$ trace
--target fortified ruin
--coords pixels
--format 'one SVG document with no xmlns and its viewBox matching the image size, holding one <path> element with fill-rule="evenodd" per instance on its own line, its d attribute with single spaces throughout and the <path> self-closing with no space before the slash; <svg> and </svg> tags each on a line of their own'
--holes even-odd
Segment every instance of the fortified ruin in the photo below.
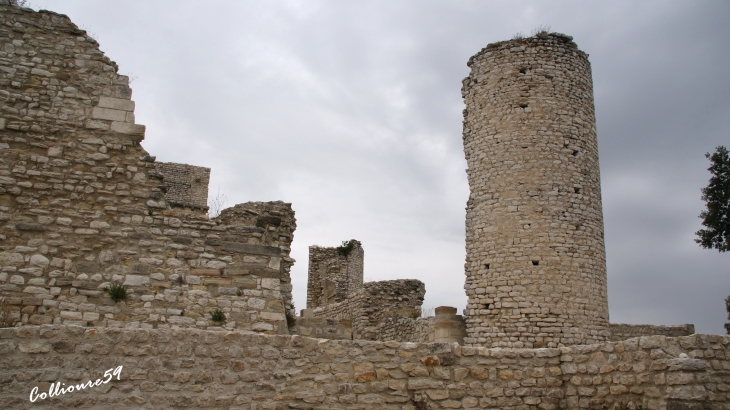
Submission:
<svg viewBox="0 0 730 410">
<path fill-rule="evenodd" d="M 591 72 L 587 57 L 568 36 L 548 35 L 521 42 L 493 43 L 469 60 L 470 74 L 463 82 L 462 94 L 465 101 L 463 138 L 470 192 L 466 217 L 466 246 L 467 344 L 499 347 L 544 347 L 601 342 L 609 339 L 606 271 L 597 144 Z"/>
<path fill-rule="evenodd" d="M 491 44 L 468 61 L 472 72 L 464 81 L 464 144 L 471 192 L 467 206 L 465 285 L 468 301 L 463 318 L 451 307 L 437 307 L 435 317 L 419 318 L 425 290 L 423 282 L 411 279 L 363 283 L 364 249 L 355 239 L 341 249 L 310 246 L 307 310 L 293 318 L 290 248 L 296 223 L 291 203 L 251 202 L 227 208 L 216 218 L 206 217 L 209 168 L 158 162 L 140 146 L 146 129 L 135 121 L 128 79 L 89 36 L 63 15 L 18 7 L 0 0 L 0 326 L 0 398 L 5 408 L 83 408 L 380 409 L 420 410 L 427 409 L 730 409 L 730 336 L 694 334 L 694 326 L 609 325 L 598 160 L 590 65 L 570 37 L 553 33 Z M 120 377 L 106 383 L 81 386 L 122 365 Z M 66 393 L 48 395 L 55 383 L 63 383 Z M 127 298 L 105 289 L 123 284 Z"/>
</svg>

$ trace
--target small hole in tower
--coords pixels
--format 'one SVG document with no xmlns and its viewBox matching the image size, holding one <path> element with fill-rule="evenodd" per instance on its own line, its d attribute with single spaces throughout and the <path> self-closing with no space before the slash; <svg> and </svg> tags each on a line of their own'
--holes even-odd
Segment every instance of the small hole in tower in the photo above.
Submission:
<svg viewBox="0 0 730 410">
<path fill-rule="evenodd" d="M 524 68 L 520 68 L 519 71 L 520 73 L 525 74 L 526 72 L 526 68 L 522 67 Z"/>
<path fill-rule="evenodd" d="M 486 265 L 485 263 L 485 268 L 488 269 L 490 269 L 490 265 L 488 262 Z"/>
<path fill-rule="evenodd" d="M 487 303 L 488 304 L 484 304 L 484 309 L 488 309 L 487 310 L 491 308 L 491 304 Z"/>
<path fill-rule="evenodd" d="M 581 190 L 582 189 L 575 187 L 577 188 L 574 188 L 575 193 L 580 194 Z"/>
<path fill-rule="evenodd" d="M 573 156 L 577 156 L 579 152 L 579 150 L 573 149 L 573 153 L 572 154 Z"/>
<path fill-rule="evenodd" d="M 532 263 L 533 266 L 537 266 L 539 265 L 539 261 L 535 260 L 533 260 Z"/>
</svg>

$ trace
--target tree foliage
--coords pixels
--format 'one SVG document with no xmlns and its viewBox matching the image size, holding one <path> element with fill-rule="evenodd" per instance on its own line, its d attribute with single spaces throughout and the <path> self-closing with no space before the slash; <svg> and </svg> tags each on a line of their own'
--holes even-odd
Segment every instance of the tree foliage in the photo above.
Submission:
<svg viewBox="0 0 730 410">
<path fill-rule="evenodd" d="M 711 165 L 708 169 L 712 174 L 708 186 L 702 189 L 702 198 L 706 203 L 707 209 L 701 212 L 700 216 L 703 220 L 702 225 L 707 227 L 696 232 L 698 238 L 694 239 L 702 247 L 708 249 L 716 249 L 720 252 L 730 251 L 730 157 L 727 149 L 723 146 L 719 146 L 711 156 L 708 152 L 705 156 L 710 159 Z"/>
<path fill-rule="evenodd" d="M 730 320 L 730 296 L 728 296 L 725 300 L 726 305 L 726 309 L 728 313 L 728 320 Z M 730 335 L 730 323 L 725 323 L 724 326 L 728 335 Z"/>
</svg>

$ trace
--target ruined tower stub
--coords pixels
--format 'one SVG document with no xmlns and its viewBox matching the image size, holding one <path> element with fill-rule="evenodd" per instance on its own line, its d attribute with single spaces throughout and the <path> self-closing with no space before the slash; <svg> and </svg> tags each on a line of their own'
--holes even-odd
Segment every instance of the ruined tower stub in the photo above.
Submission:
<svg viewBox="0 0 730 410">
<path fill-rule="evenodd" d="M 463 139 L 470 190 L 466 216 L 466 291 L 468 302 L 465 312 L 468 336 L 465 341 L 468 345 L 524 347 L 549 347 L 605 341 L 608 337 L 608 314 L 604 241 L 599 171 L 591 72 L 587 54 L 579 50 L 571 37 L 558 34 L 542 34 L 532 37 L 491 44 L 469 59 L 470 75 L 463 80 L 462 95 L 465 101 Z"/>
<path fill-rule="evenodd" d="M 347 300 L 348 294 L 362 288 L 363 282 L 364 251 L 360 242 L 354 239 L 349 241 L 351 248 L 339 252 L 337 247 L 331 247 L 309 246 L 309 261 L 307 295 L 307 308 L 312 309 Z"/>
</svg>

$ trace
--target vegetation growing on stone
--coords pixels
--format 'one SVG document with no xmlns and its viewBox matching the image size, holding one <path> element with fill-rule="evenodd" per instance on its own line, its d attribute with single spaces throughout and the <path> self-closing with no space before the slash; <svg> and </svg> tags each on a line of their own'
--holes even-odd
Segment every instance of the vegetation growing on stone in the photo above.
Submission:
<svg viewBox="0 0 730 410">
<path fill-rule="evenodd" d="M 296 318 L 292 312 L 296 309 L 293 301 L 290 305 L 290 309 L 285 310 L 285 315 L 288 329 L 291 329 L 295 327 L 297 323 Z"/>
<path fill-rule="evenodd" d="M 127 299 L 127 294 L 126 287 L 120 283 L 116 282 L 105 288 L 104 287 L 104 291 L 109 294 L 111 298 L 115 303 L 119 301 Z"/>
<path fill-rule="evenodd" d="M 213 322 L 220 323 L 224 322 L 226 319 L 225 315 L 221 310 L 217 308 L 217 309 L 211 312 L 211 318 Z"/>
<path fill-rule="evenodd" d="M 341 246 L 338 246 L 336 249 L 338 254 L 342 256 L 347 257 L 351 252 L 354 248 L 355 244 L 356 243 L 352 240 L 348 241 L 343 241 Z"/>
</svg>

